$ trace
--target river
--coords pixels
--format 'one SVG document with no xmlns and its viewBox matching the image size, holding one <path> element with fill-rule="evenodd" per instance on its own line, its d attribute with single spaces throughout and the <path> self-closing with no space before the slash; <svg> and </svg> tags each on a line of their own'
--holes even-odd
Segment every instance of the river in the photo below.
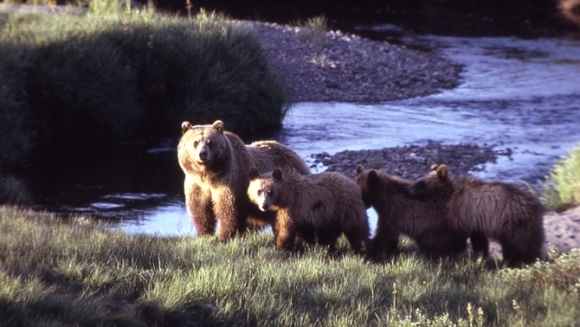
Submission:
<svg viewBox="0 0 580 327">
<path fill-rule="evenodd" d="M 472 143 L 493 146 L 496 150 L 511 149 L 511 156 L 500 156 L 495 164 L 486 164 L 483 170 L 475 173 L 482 178 L 509 181 L 524 181 L 530 184 L 539 185 L 555 163 L 580 142 L 580 41 L 554 38 L 540 39 L 523 39 L 512 37 L 493 37 L 477 38 L 422 35 L 406 35 L 400 42 L 413 47 L 433 49 L 464 65 L 461 84 L 456 88 L 430 96 L 370 105 L 345 103 L 297 103 L 292 106 L 277 139 L 292 148 L 307 161 L 312 161 L 311 155 L 323 152 L 331 154 L 345 150 L 375 149 L 405 145 L 421 145 L 431 140 L 448 144 Z M 148 233 L 162 235 L 191 235 L 196 233 L 187 216 L 182 193 L 182 175 L 177 164 L 174 140 L 165 140 L 160 143 L 128 147 L 114 153 L 87 171 L 71 172 L 59 188 L 45 191 L 40 203 L 50 211 L 72 213 L 86 213 L 119 221 L 118 227 L 129 233 Z M 140 181 L 141 176 L 159 176 L 159 171 L 171 166 L 169 175 Z M 376 225 L 376 213 L 368 211 L 372 226 Z M 123 186 L 106 181 L 115 178 L 124 180 Z M 138 167 L 131 166 L 138 160 Z"/>
</svg>

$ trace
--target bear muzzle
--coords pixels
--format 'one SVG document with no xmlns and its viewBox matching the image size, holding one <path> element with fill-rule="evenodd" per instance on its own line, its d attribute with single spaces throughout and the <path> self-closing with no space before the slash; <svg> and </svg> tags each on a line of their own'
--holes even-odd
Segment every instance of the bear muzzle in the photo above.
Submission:
<svg viewBox="0 0 580 327">
<path fill-rule="evenodd" d="M 271 206 L 267 203 L 260 203 L 259 202 L 258 207 L 261 211 L 267 212 L 265 211 L 269 211 Z"/>
<path fill-rule="evenodd" d="M 196 161 L 200 164 L 207 164 L 209 161 L 210 156 L 208 151 L 203 150 L 199 152 L 197 157 L 198 157 Z"/>
</svg>

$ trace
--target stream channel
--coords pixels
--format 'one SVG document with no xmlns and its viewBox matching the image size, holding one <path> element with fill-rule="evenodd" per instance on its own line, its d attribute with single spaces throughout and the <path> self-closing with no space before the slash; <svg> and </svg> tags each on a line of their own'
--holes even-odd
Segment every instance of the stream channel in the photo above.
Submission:
<svg viewBox="0 0 580 327">
<path fill-rule="evenodd" d="M 276 138 L 294 150 L 308 162 L 313 163 L 312 155 L 324 152 L 332 154 L 345 150 L 357 150 L 423 144 L 430 140 L 447 144 L 464 143 L 493 146 L 494 150 L 511 150 L 511 156 L 499 156 L 496 163 L 490 163 L 474 174 L 482 178 L 509 181 L 523 181 L 537 187 L 556 162 L 580 142 L 580 40 L 548 38 L 542 39 L 523 39 L 512 37 L 496 37 L 478 38 L 413 35 L 401 39 L 404 44 L 438 51 L 465 66 L 460 86 L 431 96 L 369 105 L 345 103 L 295 103 L 284 121 L 283 129 Z M 129 233 L 147 233 L 161 235 L 194 235 L 195 231 L 185 209 L 182 185 L 183 177 L 177 162 L 176 140 L 164 140 L 155 144 L 132 145 L 112 152 L 108 157 L 94 160 L 94 165 L 77 170 L 71 164 L 65 180 L 58 183 L 42 183 L 42 176 L 37 179 L 42 196 L 37 200 L 41 207 L 51 212 L 87 214 L 119 221 L 118 227 Z M 372 230 L 376 224 L 376 214 L 369 209 Z M 314 167 L 313 171 L 322 171 L 325 167 Z"/>
</svg>

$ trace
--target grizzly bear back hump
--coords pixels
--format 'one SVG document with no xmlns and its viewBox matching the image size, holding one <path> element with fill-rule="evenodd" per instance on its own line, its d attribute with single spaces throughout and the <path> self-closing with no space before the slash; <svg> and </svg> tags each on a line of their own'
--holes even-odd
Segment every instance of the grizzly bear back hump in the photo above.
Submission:
<svg viewBox="0 0 580 327">
<path fill-rule="evenodd" d="M 251 153 L 252 163 L 261 173 L 273 170 L 278 167 L 292 167 L 301 174 L 309 174 L 310 171 L 303 159 L 298 156 L 293 150 L 282 144 L 272 140 L 268 140 L 264 141 L 257 141 L 247 145 L 248 152 Z"/>
</svg>

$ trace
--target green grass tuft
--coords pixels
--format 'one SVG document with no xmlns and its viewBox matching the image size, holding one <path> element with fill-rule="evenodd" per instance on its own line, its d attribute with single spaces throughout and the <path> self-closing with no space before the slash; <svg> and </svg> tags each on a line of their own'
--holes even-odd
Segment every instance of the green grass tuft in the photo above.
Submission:
<svg viewBox="0 0 580 327">
<path fill-rule="evenodd" d="M 101 326 L 106 325 L 141 326 L 177 325 L 182 326 L 430 326 L 573 326 L 580 318 L 580 270 L 580 251 L 575 250 L 567 254 L 550 253 L 550 259 L 521 269 L 496 269 L 493 262 L 471 258 L 469 254 L 441 260 L 431 260 L 425 257 L 409 241 L 402 243 L 402 255 L 368 263 L 352 252 L 345 239 L 341 239 L 336 254 L 331 254 L 317 246 L 308 246 L 303 254 L 275 251 L 271 233 L 252 234 L 222 244 L 214 237 L 161 237 L 125 234 L 81 216 L 65 219 L 10 207 L 0 207 L 0 326 L 63 325 Z"/>
<path fill-rule="evenodd" d="M 291 23 L 301 28 L 298 35 L 299 39 L 305 42 L 308 41 L 315 45 L 320 47 L 324 47 L 327 45 L 326 34 L 328 31 L 328 24 L 327 20 L 324 15 L 309 18 L 305 21 L 299 20 Z"/>
<path fill-rule="evenodd" d="M 567 157 L 556 164 L 550 175 L 548 180 L 544 186 L 544 192 L 542 196 L 542 200 L 548 209 L 557 211 L 561 211 L 580 204 L 580 146 L 576 146 Z"/>
</svg>

